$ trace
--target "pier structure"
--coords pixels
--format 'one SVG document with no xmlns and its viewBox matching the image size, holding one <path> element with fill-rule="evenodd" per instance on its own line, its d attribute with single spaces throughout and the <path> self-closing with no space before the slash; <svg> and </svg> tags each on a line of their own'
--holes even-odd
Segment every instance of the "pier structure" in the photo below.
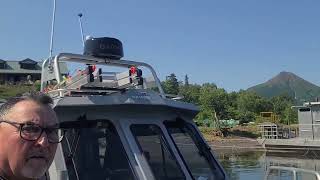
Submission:
<svg viewBox="0 0 320 180">
<path fill-rule="evenodd" d="M 258 141 L 266 150 L 270 151 L 303 151 L 307 152 L 312 151 L 320 151 L 320 102 L 310 102 L 302 104 L 304 106 L 295 106 L 292 108 L 297 108 L 298 112 L 298 132 L 296 137 L 292 138 L 290 129 L 288 138 L 279 138 L 283 136 L 283 132 L 280 127 L 275 124 L 271 123 L 265 123 L 260 125 L 261 132 L 262 136 Z"/>
</svg>

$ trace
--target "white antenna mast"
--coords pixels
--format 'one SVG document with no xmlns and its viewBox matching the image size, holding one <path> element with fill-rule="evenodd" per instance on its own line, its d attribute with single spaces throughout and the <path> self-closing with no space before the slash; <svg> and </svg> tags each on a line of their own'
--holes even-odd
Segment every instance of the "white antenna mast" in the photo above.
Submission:
<svg viewBox="0 0 320 180">
<path fill-rule="evenodd" d="M 78 14 L 79 18 L 79 22 L 80 26 L 81 36 L 83 46 L 83 48 L 85 43 L 84 40 L 83 29 L 82 22 L 81 17 L 82 19 L 83 14 L 81 13 Z"/>
<path fill-rule="evenodd" d="M 53 44 L 54 30 L 55 21 L 56 7 L 56 0 L 54 0 L 53 13 L 52 20 L 51 33 L 50 48 L 49 57 L 51 60 L 52 54 Z"/>
</svg>

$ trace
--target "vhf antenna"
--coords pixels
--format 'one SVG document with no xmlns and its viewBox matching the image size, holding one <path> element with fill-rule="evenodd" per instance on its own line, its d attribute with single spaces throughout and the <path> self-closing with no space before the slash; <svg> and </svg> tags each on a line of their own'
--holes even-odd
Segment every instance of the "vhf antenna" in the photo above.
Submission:
<svg viewBox="0 0 320 180">
<path fill-rule="evenodd" d="M 52 1 L 54 2 L 53 9 L 52 23 L 51 30 L 51 35 L 50 46 L 49 55 L 50 61 L 51 61 L 53 45 L 54 29 L 55 22 L 56 6 L 56 0 Z"/>
<path fill-rule="evenodd" d="M 81 36 L 83 46 L 84 48 L 84 44 L 85 45 L 83 32 L 82 21 L 81 19 L 83 15 L 84 14 L 80 13 L 78 14 L 79 18 L 79 22 L 80 26 Z"/>
</svg>

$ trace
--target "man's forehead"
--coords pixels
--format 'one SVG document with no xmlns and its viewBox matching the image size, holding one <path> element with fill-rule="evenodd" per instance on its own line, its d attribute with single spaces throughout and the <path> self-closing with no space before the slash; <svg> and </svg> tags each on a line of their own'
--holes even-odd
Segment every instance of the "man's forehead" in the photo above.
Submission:
<svg viewBox="0 0 320 180">
<path fill-rule="evenodd" d="M 35 102 L 29 100 L 23 101 L 19 102 L 13 106 L 6 116 L 8 118 L 12 118 L 7 120 L 18 121 L 19 121 L 19 123 L 31 122 L 38 123 L 42 123 L 46 124 L 51 125 L 58 123 L 55 113 L 52 108 L 48 105 L 41 105 Z"/>
<path fill-rule="evenodd" d="M 11 109 L 11 110 L 18 111 L 30 111 L 34 110 L 32 111 L 43 110 L 50 111 L 53 109 L 48 105 L 43 105 L 36 102 L 32 100 L 25 100 L 21 101 L 15 104 Z"/>
</svg>

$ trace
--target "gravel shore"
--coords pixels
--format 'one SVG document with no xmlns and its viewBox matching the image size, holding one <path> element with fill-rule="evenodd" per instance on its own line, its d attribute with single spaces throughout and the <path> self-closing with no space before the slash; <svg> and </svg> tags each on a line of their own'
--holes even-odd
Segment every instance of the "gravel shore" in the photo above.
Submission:
<svg viewBox="0 0 320 180">
<path fill-rule="evenodd" d="M 208 142 L 211 147 L 215 150 L 223 149 L 246 150 L 263 150 L 263 147 L 259 144 L 257 140 L 252 138 L 237 137 L 235 138 L 226 138 L 216 139 Z"/>
</svg>

